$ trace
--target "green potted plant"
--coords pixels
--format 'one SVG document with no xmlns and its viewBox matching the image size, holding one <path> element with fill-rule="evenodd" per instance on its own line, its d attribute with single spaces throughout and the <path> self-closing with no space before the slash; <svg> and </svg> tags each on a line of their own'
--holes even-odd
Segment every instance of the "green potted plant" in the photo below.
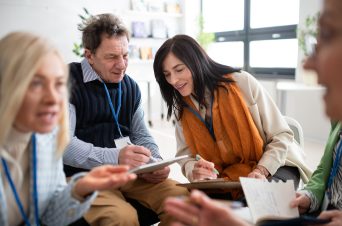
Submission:
<svg viewBox="0 0 342 226">
<path fill-rule="evenodd" d="M 315 13 L 317 14 L 307 16 L 302 26 L 297 29 L 297 33 L 298 45 L 299 49 L 303 54 L 299 54 L 300 60 L 299 58 L 298 65 L 296 71 L 296 76 L 298 76 L 299 80 L 303 82 L 304 84 L 312 86 L 316 86 L 317 84 L 317 77 L 313 71 L 308 71 L 303 69 L 303 63 L 305 60 L 312 52 L 315 47 L 317 40 L 316 42 L 317 32 L 317 22 L 319 17 L 319 13 Z"/>
<path fill-rule="evenodd" d="M 303 52 L 305 57 L 307 57 L 316 43 L 317 31 L 317 22 L 319 17 L 319 13 L 315 13 L 317 14 L 307 16 L 305 20 L 304 26 L 298 29 L 297 32 L 298 43 L 299 47 Z"/>
<path fill-rule="evenodd" d="M 201 46 L 205 49 L 207 49 L 208 45 L 214 41 L 215 40 L 215 36 L 214 33 L 208 32 L 204 32 L 204 20 L 203 15 L 200 15 L 199 20 L 199 33 L 197 37 L 197 40 Z"/>
<path fill-rule="evenodd" d="M 82 42 L 74 42 L 73 44 L 73 48 L 72 50 L 75 55 L 81 57 L 85 56 L 84 55 L 83 47 Z M 84 22 L 92 16 L 87 9 L 83 7 L 83 15 L 81 14 L 77 15 L 80 17 L 81 21 L 82 22 L 78 24 L 78 28 L 82 28 L 84 24 Z"/>
</svg>

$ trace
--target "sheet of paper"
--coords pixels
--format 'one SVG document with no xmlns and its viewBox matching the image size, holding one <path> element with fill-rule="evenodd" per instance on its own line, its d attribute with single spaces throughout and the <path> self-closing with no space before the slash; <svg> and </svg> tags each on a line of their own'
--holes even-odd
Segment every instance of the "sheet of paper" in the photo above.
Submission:
<svg viewBox="0 0 342 226">
<path fill-rule="evenodd" d="M 254 223 L 261 218 L 267 217 L 282 218 L 291 218 L 298 217 L 299 213 L 297 208 L 291 208 L 290 203 L 295 197 L 294 183 L 291 179 L 286 182 L 270 182 L 252 178 L 244 178 L 240 177 L 240 181 L 252 216 Z"/>
</svg>

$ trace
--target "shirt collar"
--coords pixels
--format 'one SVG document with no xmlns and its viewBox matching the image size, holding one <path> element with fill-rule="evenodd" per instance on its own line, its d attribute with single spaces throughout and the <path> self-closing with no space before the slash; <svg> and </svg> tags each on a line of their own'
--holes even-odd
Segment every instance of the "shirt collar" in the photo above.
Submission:
<svg viewBox="0 0 342 226">
<path fill-rule="evenodd" d="M 96 80 L 102 81 L 100 77 L 94 70 L 91 66 L 86 58 L 85 58 L 81 61 L 81 65 L 83 73 L 83 82 L 85 83 L 90 82 Z"/>
</svg>

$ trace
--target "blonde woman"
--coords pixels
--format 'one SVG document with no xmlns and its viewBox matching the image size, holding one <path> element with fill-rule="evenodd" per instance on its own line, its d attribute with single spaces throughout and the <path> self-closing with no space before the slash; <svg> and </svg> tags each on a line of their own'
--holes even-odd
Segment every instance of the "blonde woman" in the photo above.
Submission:
<svg viewBox="0 0 342 226">
<path fill-rule="evenodd" d="M 6 226 L 11 225 L 67 225 L 82 216 L 89 207 L 92 201 L 96 196 L 96 191 L 120 186 L 135 178 L 135 174 L 127 174 L 127 166 L 105 166 L 94 169 L 87 174 L 78 174 L 73 177 L 68 185 L 63 172 L 62 153 L 69 140 L 67 106 L 67 69 L 56 49 L 51 46 L 46 40 L 30 33 L 20 32 L 15 32 L 7 35 L 0 40 L 0 121 L 1 128 L 0 133 L 0 154 L 1 158 L 0 177 L 0 225 Z"/>
</svg>

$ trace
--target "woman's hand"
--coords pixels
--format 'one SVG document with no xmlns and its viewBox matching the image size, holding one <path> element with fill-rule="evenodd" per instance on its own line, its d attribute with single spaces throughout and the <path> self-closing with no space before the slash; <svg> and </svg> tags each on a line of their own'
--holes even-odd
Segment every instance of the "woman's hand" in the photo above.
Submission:
<svg viewBox="0 0 342 226">
<path fill-rule="evenodd" d="M 244 221 L 236 216 L 228 207 L 221 204 L 208 198 L 204 193 L 194 190 L 191 194 L 189 198 L 185 196 L 185 199 L 175 198 L 170 198 L 166 199 L 164 207 L 165 211 L 176 219 L 176 221 L 173 226 L 179 225 L 178 226 L 188 225 L 209 226 L 207 225 L 216 226 L 223 226 L 227 225 L 242 226 L 247 226 L 248 224 Z"/>
<path fill-rule="evenodd" d="M 113 188 L 117 188 L 125 184 L 129 181 L 134 180 L 137 176 L 134 174 L 130 174 L 127 172 L 130 166 L 122 165 L 116 166 L 108 165 L 104 165 L 106 166 L 95 167 L 88 173 L 83 177 L 76 181 L 73 191 L 77 197 L 85 197 L 93 192 L 97 190 L 104 190 Z"/>
<path fill-rule="evenodd" d="M 260 165 L 256 165 L 258 166 L 250 173 L 248 175 L 249 178 L 266 179 L 266 177 L 270 174 L 266 168 Z"/>
<path fill-rule="evenodd" d="M 308 211 L 310 207 L 311 201 L 309 197 L 307 195 L 299 193 L 296 193 L 296 197 L 290 204 L 291 208 L 296 208 L 298 207 L 300 213 L 302 214 Z"/>
<path fill-rule="evenodd" d="M 330 222 L 326 224 L 322 224 L 322 226 L 341 226 L 342 224 L 342 211 L 340 210 L 331 210 L 327 211 L 323 211 L 318 217 L 320 219 L 327 219 L 331 220 Z"/>
<path fill-rule="evenodd" d="M 194 165 L 194 167 L 192 171 L 192 180 L 196 180 L 211 179 L 215 179 L 217 178 L 217 174 L 215 174 L 215 172 L 214 163 L 207 161 L 203 159 L 199 159 Z"/>
</svg>

